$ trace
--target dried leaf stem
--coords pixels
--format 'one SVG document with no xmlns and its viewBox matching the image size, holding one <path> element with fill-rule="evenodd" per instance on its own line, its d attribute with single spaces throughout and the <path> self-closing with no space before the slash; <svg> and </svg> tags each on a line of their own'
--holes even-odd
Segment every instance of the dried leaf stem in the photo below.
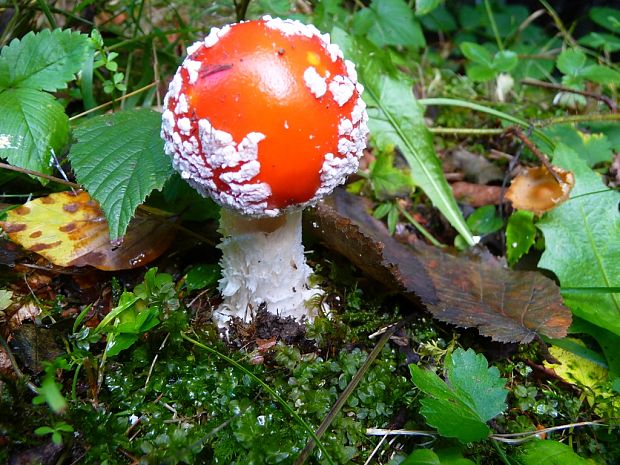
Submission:
<svg viewBox="0 0 620 465">
<path fill-rule="evenodd" d="M 557 84 L 531 79 L 524 79 L 519 82 L 525 85 L 557 90 L 563 92 L 572 93 L 595 99 L 600 101 L 610 108 L 611 113 L 617 113 L 618 109 L 614 100 L 607 96 L 599 93 L 580 90 Z"/>
<path fill-rule="evenodd" d="M 559 185 L 563 184 L 562 180 L 556 172 L 551 164 L 545 154 L 543 154 L 529 138 L 519 127 L 515 126 L 510 129 L 510 132 L 520 139 L 523 143 L 540 161 L 547 169 Z"/>
</svg>

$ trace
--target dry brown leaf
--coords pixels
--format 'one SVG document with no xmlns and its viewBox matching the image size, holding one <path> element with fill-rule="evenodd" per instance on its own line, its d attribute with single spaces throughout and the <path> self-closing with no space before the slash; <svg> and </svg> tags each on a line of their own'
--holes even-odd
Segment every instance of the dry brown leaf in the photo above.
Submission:
<svg viewBox="0 0 620 465">
<path fill-rule="evenodd" d="M 110 243 L 107 221 L 98 204 L 85 192 L 62 192 L 33 200 L 7 213 L 7 219 L 0 224 L 11 240 L 28 250 L 37 253 L 58 266 L 90 266 L 109 271 L 134 268 L 142 266 L 158 257 L 170 244 L 174 237 L 174 226 L 168 222 L 149 217 L 136 217 L 131 223 L 122 244 L 118 245 Z"/>
<path fill-rule="evenodd" d="M 309 221 L 315 233 L 331 248 L 348 258 L 365 273 L 393 290 L 403 291 L 423 304 L 437 319 L 463 327 L 475 327 L 484 335 L 501 342 L 530 342 L 537 333 L 556 338 L 564 337 L 571 322 L 571 312 L 563 305 L 559 290 L 555 283 L 540 273 L 512 271 L 494 257 L 476 257 L 454 256 L 423 243 L 416 243 L 413 247 L 398 242 L 388 234 L 383 225 L 368 214 L 361 199 L 338 189 L 328 202 L 323 202 L 309 212 Z"/>
<path fill-rule="evenodd" d="M 560 179 L 560 183 L 556 180 L 545 166 L 524 169 L 522 173 L 515 177 L 512 182 L 506 193 L 506 198 L 511 201 L 515 209 L 531 211 L 537 215 L 541 215 L 546 212 L 553 209 L 566 200 L 567 200 L 575 182 L 573 174 L 560 168 L 554 167 L 554 170 Z"/>
</svg>

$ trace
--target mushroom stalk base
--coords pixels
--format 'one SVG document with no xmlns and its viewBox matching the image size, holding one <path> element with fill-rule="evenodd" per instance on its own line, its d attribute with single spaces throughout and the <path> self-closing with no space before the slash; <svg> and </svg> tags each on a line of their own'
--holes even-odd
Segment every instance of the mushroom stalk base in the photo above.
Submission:
<svg viewBox="0 0 620 465">
<path fill-rule="evenodd" d="M 224 252 L 220 262 L 223 276 L 218 287 L 224 299 L 220 307 L 214 311 L 214 319 L 221 328 L 233 317 L 238 317 L 246 322 L 250 321 L 263 304 L 269 312 L 284 317 L 290 316 L 301 322 L 302 318 L 311 319 L 316 315 L 310 314 L 306 302 L 313 296 L 322 292 L 318 289 L 310 288 L 308 281 L 312 271 L 305 261 L 303 246 L 301 240 L 301 210 L 275 218 L 259 219 L 243 217 L 226 209 L 221 210 L 220 231 L 223 238 L 219 247 Z"/>
</svg>

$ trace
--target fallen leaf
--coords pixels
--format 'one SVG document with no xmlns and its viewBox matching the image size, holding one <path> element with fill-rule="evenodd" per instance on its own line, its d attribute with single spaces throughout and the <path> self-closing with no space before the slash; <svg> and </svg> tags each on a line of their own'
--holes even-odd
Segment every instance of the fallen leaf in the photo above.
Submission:
<svg viewBox="0 0 620 465">
<path fill-rule="evenodd" d="M 475 327 L 484 335 L 501 342 L 530 342 L 537 333 L 556 338 L 564 337 L 571 322 L 571 313 L 563 304 L 558 288 L 552 280 L 537 272 L 512 271 L 494 257 L 454 256 L 420 242 L 410 247 L 389 236 L 383 224 L 368 215 L 362 198 L 353 196 L 339 189 L 329 200 L 319 203 L 316 208 L 308 211 L 308 219 L 314 233 L 331 248 L 345 256 L 365 273 L 393 290 L 404 292 L 415 301 L 421 302 L 437 319 L 463 327 Z"/>
<path fill-rule="evenodd" d="M 573 174 L 570 172 L 554 166 L 554 170 L 562 182 L 558 182 L 544 166 L 539 167 L 527 168 L 520 174 L 514 178 L 506 193 L 506 198 L 511 201 L 514 208 L 520 210 L 526 210 L 534 213 L 539 216 L 548 211 L 552 210 L 567 199 L 575 182 Z"/>
<path fill-rule="evenodd" d="M 444 167 L 446 162 L 452 164 L 454 168 L 462 172 L 467 180 L 477 184 L 485 185 L 493 181 L 501 181 L 504 176 L 503 171 L 495 164 L 490 161 L 482 155 L 473 153 L 461 148 L 458 148 L 446 154 L 444 162 Z"/>
<path fill-rule="evenodd" d="M 142 266 L 158 257 L 169 245 L 174 237 L 174 229 L 172 224 L 152 217 L 138 216 L 132 221 L 123 242 L 119 245 L 110 242 L 108 227 L 104 214 L 97 203 L 84 191 L 76 193 L 70 192 L 57 193 L 33 200 L 8 212 L 7 219 L 0 224 L 11 240 L 28 250 L 37 253 L 56 265 L 65 267 L 72 266 L 89 266 L 108 271 L 135 268 Z"/>
</svg>

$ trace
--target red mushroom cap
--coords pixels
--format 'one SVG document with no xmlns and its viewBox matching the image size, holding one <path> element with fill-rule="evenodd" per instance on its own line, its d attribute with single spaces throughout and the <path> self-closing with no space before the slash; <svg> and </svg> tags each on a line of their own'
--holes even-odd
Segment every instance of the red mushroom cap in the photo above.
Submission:
<svg viewBox="0 0 620 465">
<path fill-rule="evenodd" d="M 207 38 L 188 47 L 188 55 L 171 82 L 164 104 L 162 135 L 167 153 L 172 156 L 174 166 L 199 192 L 240 213 L 256 216 L 275 216 L 288 209 L 299 208 L 318 200 L 356 171 L 368 135 L 366 107 L 361 97 L 363 87 L 358 83 L 354 64 L 344 59 L 339 48 L 313 26 L 294 21 L 266 18 L 212 29 Z"/>
</svg>

